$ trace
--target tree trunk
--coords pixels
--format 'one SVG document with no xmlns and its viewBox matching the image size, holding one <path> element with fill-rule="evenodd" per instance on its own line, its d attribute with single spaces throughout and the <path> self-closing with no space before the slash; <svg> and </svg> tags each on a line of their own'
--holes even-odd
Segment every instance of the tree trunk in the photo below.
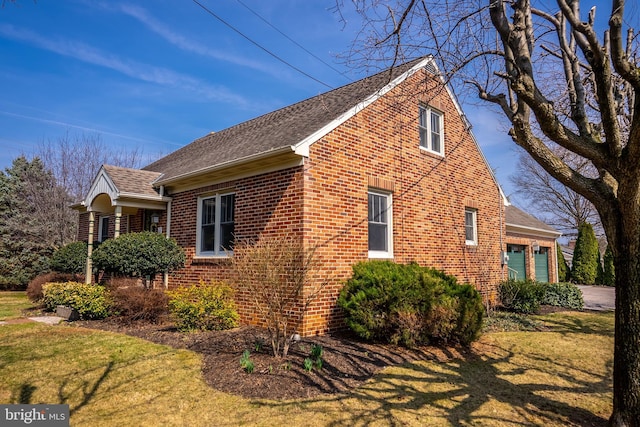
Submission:
<svg viewBox="0 0 640 427">
<path fill-rule="evenodd" d="M 615 246 L 614 254 L 616 294 L 615 331 L 615 343 L 613 377 L 613 412 L 609 421 L 610 426 L 640 426 L 640 238 L 637 217 L 637 207 L 631 208 L 629 212 L 624 212 L 624 206 L 621 207 L 623 211 L 616 221 L 618 231 L 615 235 Z"/>
</svg>

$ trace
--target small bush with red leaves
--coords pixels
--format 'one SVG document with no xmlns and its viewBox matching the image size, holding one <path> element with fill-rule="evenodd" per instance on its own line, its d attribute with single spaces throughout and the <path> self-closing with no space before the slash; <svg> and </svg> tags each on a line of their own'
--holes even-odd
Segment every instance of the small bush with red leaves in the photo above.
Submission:
<svg viewBox="0 0 640 427">
<path fill-rule="evenodd" d="M 118 320 L 127 323 L 138 321 L 142 321 L 152 323 L 160 323 L 168 316 L 168 297 L 164 291 L 157 289 L 148 289 L 140 287 L 111 287 L 112 308 L 116 315 Z"/>
</svg>

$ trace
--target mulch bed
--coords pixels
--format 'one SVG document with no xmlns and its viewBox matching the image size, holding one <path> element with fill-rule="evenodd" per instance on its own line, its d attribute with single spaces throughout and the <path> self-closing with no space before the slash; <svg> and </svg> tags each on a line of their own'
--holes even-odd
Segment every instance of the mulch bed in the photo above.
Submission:
<svg viewBox="0 0 640 427">
<path fill-rule="evenodd" d="M 458 350 L 432 347 L 422 347 L 413 350 L 397 346 L 366 343 L 347 335 L 338 335 L 303 338 L 292 345 L 286 358 L 276 358 L 271 355 L 271 347 L 266 330 L 246 325 L 232 330 L 189 333 L 179 332 L 169 323 L 157 325 L 145 323 L 124 324 L 111 320 L 73 322 L 79 326 L 122 333 L 179 349 L 187 349 L 203 355 L 203 375 L 206 383 L 215 389 L 249 398 L 287 399 L 312 397 L 320 395 L 345 392 L 361 385 L 384 367 L 420 360 L 445 360 L 460 354 Z M 321 345 L 323 349 L 323 368 L 307 372 L 304 368 L 304 359 L 310 357 L 312 345 Z M 256 369 L 250 374 L 245 372 L 240 365 L 240 359 L 244 350 L 249 350 Z"/>
</svg>

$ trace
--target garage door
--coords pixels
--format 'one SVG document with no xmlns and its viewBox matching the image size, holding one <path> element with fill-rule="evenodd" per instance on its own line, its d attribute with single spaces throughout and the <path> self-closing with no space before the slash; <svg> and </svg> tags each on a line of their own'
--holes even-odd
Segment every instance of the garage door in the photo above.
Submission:
<svg viewBox="0 0 640 427">
<path fill-rule="evenodd" d="M 549 282 L 548 263 L 548 248 L 540 248 L 540 251 L 534 254 L 535 270 L 535 275 L 536 281 L 543 282 Z"/>
<path fill-rule="evenodd" d="M 509 259 L 507 264 L 509 268 L 509 278 L 513 278 L 519 280 L 524 280 L 526 277 L 525 251 L 525 247 L 521 245 L 507 245 L 507 248 Z"/>
</svg>

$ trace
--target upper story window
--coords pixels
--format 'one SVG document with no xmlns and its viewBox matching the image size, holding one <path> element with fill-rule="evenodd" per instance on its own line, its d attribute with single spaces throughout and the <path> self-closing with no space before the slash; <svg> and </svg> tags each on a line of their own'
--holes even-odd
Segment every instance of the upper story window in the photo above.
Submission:
<svg viewBox="0 0 640 427">
<path fill-rule="evenodd" d="M 234 233 L 235 194 L 229 193 L 199 198 L 198 202 L 197 247 L 196 255 L 201 256 L 228 256 L 233 249 Z"/>
<path fill-rule="evenodd" d="M 474 246 L 478 244 L 477 229 L 477 210 L 472 208 L 465 208 L 465 236 L 466 244 Z"/>
<path fill-rule="evenodd" d="M 429 107 L 421 107 L 419 109 L 419 120 L 420 142 L 420 147 L 434 153 L 440 155 L 444 155 L 443 117 L 442 113 Z"/>
<path fill-rule="evenodd" d="M 372 192 L 368 192 L 368 246 L 370 258 L 393 258 L 392 206 L 391 200 L 391 194 Z"/>
</svg>

